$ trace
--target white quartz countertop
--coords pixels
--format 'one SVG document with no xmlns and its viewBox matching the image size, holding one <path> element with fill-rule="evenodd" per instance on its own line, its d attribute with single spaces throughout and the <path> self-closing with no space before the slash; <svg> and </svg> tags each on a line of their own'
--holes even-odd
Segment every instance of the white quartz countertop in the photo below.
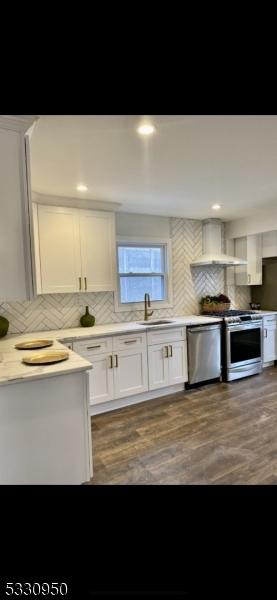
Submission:
<svg viewBox="0 0 277 600">
<path fill-rule="evenodd" d="M 111 323 L 85 328 L 81 327 L 54 331 L 48 333 L 56 337 L 56 339 L 62 340 L 73 341 L 80 338 L 100 337 L 110 335 L 120 335 L 124 333 L 132 333 L 150 330 L 151 329 L 166 329 L 174 327 L 193 325 L 198 325 L 216 322 L 219 322 L 223 319 L 202 316 L 190 315 L 169 318 L 167 319 L 173 322 L 160 325 L 152 325 L 151 318 L 146 326 L 133 321 L 129 322 Z"/>
<path fill-rule="evenodd" d="M 190 315 L 185 316 L 171 318 L 172 323 L 160 325 L 151 325 L 151 319 L 146 326 L 135 322 L 113 323 L 84 328 L 83 327 L 26 333 L 19 335 L 8 335 L 0 340 L 0 384 L 16 383 L 18 381 L 37 379 L 91 369 L 93 365 L 73 351 L 69 350 L 69 359 L 65 361 L 51 365 L 37 366 L 25 365 L 22 361 L 22 356 L 41 351 L 39 350 L 16 350 L 14 345 L 25 340 L 40 339 L 50 339 L 55 341 L 51 347 L 40 350 L 46 352 L 55 349 L 66 349 L 61 341 L 72 341 L 80 339 L 85 339 L 110 335 L 119 335 L 125 333 L 133 333 L 137 331 L 146 331 L 150 329 L 165 329 L 173 327 L 193 325 L 210 324 L 221 321 L 223 319 L 210 317 Z"/>
<path fill-rule="evenodd" d="M 19 382 L 21 381 L 38 379 L 91 369 L 92 365 L 86 360 L 74 352 L 68 349 L 69 358 L 61 362 L 48 365 L 27 365 L 22 362 L 23 355 L 30 355 L 34 353 L 45 352 L 50 352 L 53 350 L 65 350 L 65 346 L 60 343 L 52 334 L 52 332 L 44 332 L 43 335 L 36 332 L 17 336 L 12 335 L 0 340 L 0 385 Z M 25 340 L 38 339 L 53 339 L 54 342 L 52 346 L 39 350 L 19 350 L 15 348 L 15 344 Z"/>
<path fill-rule="evenodd" d="M 275 314 L 277 314 L 277 311 L 263 310 L 254 310 L 256 311 L 252 311 L 258 314 L 261 314 L 263 316 Z"/>
</svg>

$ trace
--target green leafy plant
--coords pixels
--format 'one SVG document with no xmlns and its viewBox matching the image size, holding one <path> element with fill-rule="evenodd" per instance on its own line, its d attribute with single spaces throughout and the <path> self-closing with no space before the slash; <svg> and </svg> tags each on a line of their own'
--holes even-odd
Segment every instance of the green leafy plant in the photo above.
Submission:
<svg viewBox="0 0 277 600">
<path fill-rule="evenodd" d="M 201 305 L 206 304 L 214 303 L 215 304 L 226 303 L 230 303 L 230 299 L 225 295 L 224 294 L 220 294 L 216 296 L 213 296 L 209 295 L 202 297 L 202 298 L 200 302 Z"/>
</svg>

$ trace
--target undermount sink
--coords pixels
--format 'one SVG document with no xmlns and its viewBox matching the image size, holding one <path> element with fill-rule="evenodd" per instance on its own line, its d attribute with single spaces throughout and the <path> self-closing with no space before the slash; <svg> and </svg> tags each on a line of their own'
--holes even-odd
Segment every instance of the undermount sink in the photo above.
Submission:
<svg viewBox="0 0 277 600">
<path fill-rule="evenodd" d="M 173 320 L 169 320 L 163 319 L 165 320 L 150 320 L 139 322 L 138 323 L 138 324 L 145 325 L 151 325 L 149 326 L 155 325 L 168 324 L 176 322 Z"/>
</svg>

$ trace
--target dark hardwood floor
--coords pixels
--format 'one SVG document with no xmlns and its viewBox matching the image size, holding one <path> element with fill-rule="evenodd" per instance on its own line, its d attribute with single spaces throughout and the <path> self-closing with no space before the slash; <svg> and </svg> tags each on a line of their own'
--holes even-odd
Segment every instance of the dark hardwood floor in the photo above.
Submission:
<svg viewBox="0 0 277 600">
<path fill-rule="evenodd" d="M 271 367 L 264 370 L 262 374 L 230 383 L 216 383 L 192 390 L 157 399 L 101 415 L 92 417 L 92 437 L 94 464 L 94 475 L 91 484 L 98 484 L 277 484 L 277 367 Z"/>
</svg>

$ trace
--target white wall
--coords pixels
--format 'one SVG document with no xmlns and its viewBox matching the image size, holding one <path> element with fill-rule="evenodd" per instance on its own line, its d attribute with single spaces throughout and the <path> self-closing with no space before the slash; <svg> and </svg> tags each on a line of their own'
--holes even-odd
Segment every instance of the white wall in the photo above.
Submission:
<svg viewBox="0 0 277 600">
<path fill-rule="evenodd" d="M 116 213 L 116 232 L 118 236 L 140 236 L 151 237 L 170 238 L 170 218 L 157 216 L 126 213 Z"/>
</svg>

